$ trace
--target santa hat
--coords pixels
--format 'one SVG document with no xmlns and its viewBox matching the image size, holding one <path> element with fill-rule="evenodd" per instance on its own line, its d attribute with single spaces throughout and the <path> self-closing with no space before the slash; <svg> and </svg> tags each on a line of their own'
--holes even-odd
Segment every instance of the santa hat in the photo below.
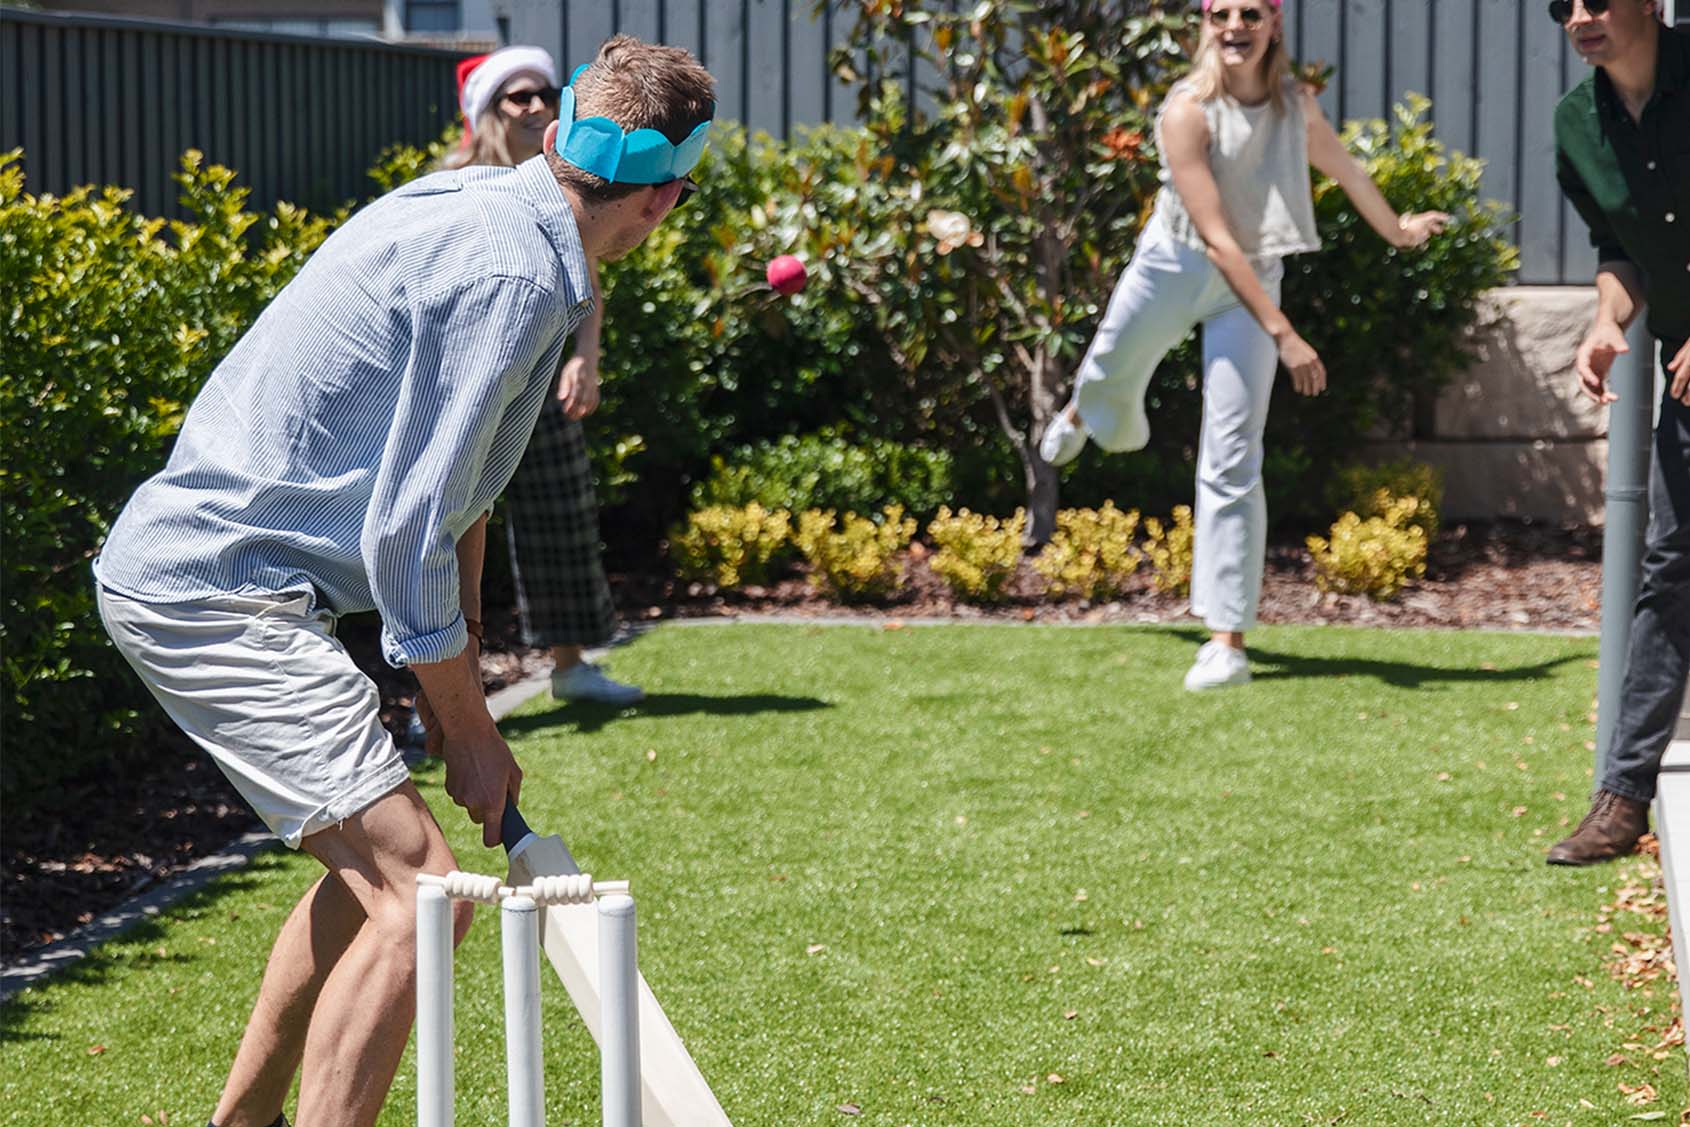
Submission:
<svg viewBox="0 0 1690 1127">
<path fill-rule="evenodd" d="M 510 46 L 488 54 L 464 59 L 458 65 L 456 70 L 460 105 L 465 121 L 465 135 L 467 139 L 479 118 L 490 106 L 496 93 L 505 83 L 518 74 L 531 73 L 540 77 L 553 89 L 560 86 L 556 65 L 550 54 L 542 48 L 531 46 Z"/>
</svg>

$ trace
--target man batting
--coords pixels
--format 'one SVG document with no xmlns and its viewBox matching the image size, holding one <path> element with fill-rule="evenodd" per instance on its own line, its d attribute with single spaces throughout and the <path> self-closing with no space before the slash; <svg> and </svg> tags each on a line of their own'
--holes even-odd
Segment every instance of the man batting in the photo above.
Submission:
<svg viewBox="0 0 1690 1127">
<path fill-rule="evenodd" d="M 519 792 L 522 773 L 486 710 L 478 673 L 479 589 L 487 512 L 510 478 L 558 373 L 565 340 L 592 308 L 591 269 L 636 247 L 684 196 L 714 110 L 712 77 L 685 51 L 616 36 L 575 79 L 572 129 L 597 141 L 565 152 L 621 153 L 617 162 L 566 160 L 553 122 L 541 155 L 514 168 L 469 168 L 426 176 L 374 202 L 333 234 L 223 360 L 193 403 L 167 467 L 140 487 L 116 523 L 95 567 L 102 618 L 115 643 L 173 719 L 212 756 L 271 830 L 327 869 L 283 924 L 212 1124 L 216 1127 L 284 1125 L 283 1100 L 299 1072 L 298 1120 L 309 1127 L 363 1127 L 374 1122 L 396 1070 L 414 1014 L 414 876 L 458 867 L 378 717 L 378 693 L 332 635 L 338 615 L 379 610 L 386 659 L 412 668 L 427 697 L 446 765 L 446 790 L 496 844 L 502 810 Z M 459 940 L 471 921 L 467 904 L 456 920 Z"/>
</svg>

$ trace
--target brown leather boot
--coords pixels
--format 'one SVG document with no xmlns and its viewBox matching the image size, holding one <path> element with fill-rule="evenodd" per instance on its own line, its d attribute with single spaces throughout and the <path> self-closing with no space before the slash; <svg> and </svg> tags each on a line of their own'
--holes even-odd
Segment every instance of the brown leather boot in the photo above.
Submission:
<svg viewBox="0 0 1690 1127">
<path fill-rule="evenodd" d="M 1640 836 L 1648 830 L 1648 803 L 1600 789 L 1593 798 L 1590 810 L 1570 836 L 1554 846 L 1545 858 L 1548 864 L 1581 866 L 1608 860 L 1631 852 Z"/>
</svg>

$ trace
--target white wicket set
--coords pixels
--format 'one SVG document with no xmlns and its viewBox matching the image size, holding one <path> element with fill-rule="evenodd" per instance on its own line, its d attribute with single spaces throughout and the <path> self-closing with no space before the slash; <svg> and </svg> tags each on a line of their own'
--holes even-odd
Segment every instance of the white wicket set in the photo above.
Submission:
<svg viewBox="0 0 1690 1127">
<path fill-rule="evenodd" d="M 531 885 L 508 887 L 495 877 L 456 872 L 443 876 L 417 876 L 417 1062 L 419 1127 L 452 1127 L 455 1095 L 453 1052 L 453 899 L 498 904 L 501 925 L 509 1127 L 543 1127 L 545 1117 L 540 1008 L 540 938 L 542 910 L 590 911 L 597 900 L 599 1014 L 596 1032 L 601 1052 L 603 1127 L 641 1127 L 641 1073 L 635 907 L 626 882 L 595 882 L 587 875 L 536 877 Z"/>
<path fill-rule="evenodd" d="M 531 831 L 514 802 L 507 803 L 501 822 L 501 841 L 509 857 L 509 880 L 463 874 L 418 877 L 418 1049 L 419 1127 L 452 1127 L 452 898 L 499 903 L 504 956 L 511 1127 L 539 1127 L 544 1122 L 539 1031 L 539 956 L 543 952 L 601 1050 L 605 1127 L 733 1127 L 637 966 L 634 907 L 626 882 L 595 882 L 581 871 L 561 838 Z"/>
</svg>

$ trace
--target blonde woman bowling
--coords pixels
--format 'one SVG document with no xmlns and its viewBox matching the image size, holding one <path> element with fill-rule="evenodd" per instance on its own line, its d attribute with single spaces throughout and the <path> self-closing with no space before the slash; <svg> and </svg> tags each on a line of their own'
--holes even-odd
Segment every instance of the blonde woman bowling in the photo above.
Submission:
<svg viewBox="0 0 1690 1127">
<path fill-rule="evenodd" d="M 1439 211 L 1397 215 L 1340 140 L 1308 88 L 1293 80 L 1285 48 L 1280 0 L 1205 0 L 1201 42 L 1191 73 L 1172 88 L 1156 120 L 1163 181 L 1149 220 L 1078 372 L 1071 402 L 1048 424 L 1040 452 L 1054 466 L 1075 459 L 1089 438 L 1111 453 L 1141 450 L 1150 438 L 1143 396 L 1159 360 L 1199 323 L 1203 329 L 1203 412 L 1198 458 L 1191 609 L 1212 631 L 1183 682 L 1193 692 L 1249 682 L 1243 635 L 1255 622 L 1263 571 L 1267 514 L 1262 482 L 1263 436 L 1275 368 L 1283 363 L 1298 393 L 1316 396 L 1327 386 L 1326 365 L 1278 308 L 1284 256 L 1318 250 L 1309 166 L 1335 179 L 1371 226 L 1396 248 L 1416 248 L 1445 227 L 1448 217 Z"/>
</svg>

